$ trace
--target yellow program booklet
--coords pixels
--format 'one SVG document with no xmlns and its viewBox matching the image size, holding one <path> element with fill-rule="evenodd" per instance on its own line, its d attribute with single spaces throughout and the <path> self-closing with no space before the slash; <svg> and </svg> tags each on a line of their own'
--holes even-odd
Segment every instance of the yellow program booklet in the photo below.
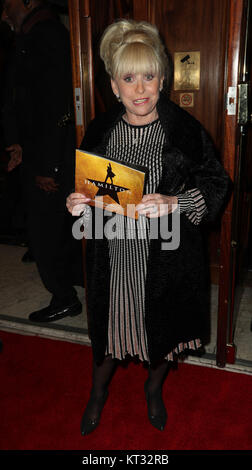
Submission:
<svg viewBox="0 0 252 470">
<path fill-rule="evenodd" d="M 91 199 L 90 205 L 96 206 L 101 208 L 137 219 L 138 215 L 135 206 L 142 200 L 148 169 L 144 167 L 113 159 L 108 158 L 82 150 L 76 149 L 76 156 L 75 183 L 75 191 L 84 194 Z"/>
</svg>

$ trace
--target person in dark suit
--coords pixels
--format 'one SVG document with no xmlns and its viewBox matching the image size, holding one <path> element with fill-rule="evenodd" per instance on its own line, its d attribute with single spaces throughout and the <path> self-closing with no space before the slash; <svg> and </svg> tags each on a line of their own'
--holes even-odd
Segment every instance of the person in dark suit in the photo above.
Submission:
<svg viewBox="0 0 252 470">
<path fill-rule="evenodd" d="M 50 305 L 29 315 L 29 319 L 34 322 L 45 322 L 57 320 L 69 315 L 73 316 L 81 313 L 82 307 L 73 285 L 80 284 L 82 280 L 80 262 L 78 266 L 80 274 L 77 280 L 71 277 L 71 264 L 73 256 L 73 247 L 70 217 L 65 208 L 65 197 L 74 185 L 74 167 L 75 129 L 73 115 L 73 98 L 70 53 L 70 45 L 68 32 L 48 6 L 39 0 L 4 0 L 3 7 L 2 20 L 8 22 L 15 31 L 15 47 L 10 57 L 6 75 L 8 80 L 3 107 L 4 127 L 7 151 L 11 154 L 7 170 L 12 171 L 17 165 L 22 164 L 22 177 L 27 215 L 27 224 L 29 243 L 44 285 L 52 295 Z"/>
</svg>

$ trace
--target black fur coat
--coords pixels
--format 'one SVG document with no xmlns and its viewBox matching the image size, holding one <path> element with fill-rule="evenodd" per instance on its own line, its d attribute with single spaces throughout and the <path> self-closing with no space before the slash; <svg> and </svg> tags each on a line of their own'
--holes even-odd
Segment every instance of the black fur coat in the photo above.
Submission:
<svg viewBox="0 0 252 470">
<path fill-rule="evenodd" d="M 146 282 L 145 317 L 150 362 L 154 363 L 165 357 L 178 343 L 206 337 L 208 325 L 208 268 L 205 254 L 201 227 L 192 224 L 185 215 L 181 213 L 180 226 L 180 246 L 175 250 L 161 250 L 161 239 L 151 239 Z M 205 200 L 208 212 L 204 218 L 205 223 L 213 221 L 219 213 L 223 205 L 229 183 L 229 179 L 215 155 L 212 143 L 198 121 L 182 109 L 169 100 L 162 92 L 157 106 L 159 117 L 165 133 L 165 142 L 163 150 L 162 177 L 156 193 L 167 195 L 173 195 L 195 187 L 200 190 Z M 108 245 L 106 238 L 102 240 L 87 240 L 87 295 L 90 320 L 90 333 L 94 356 L 98 363 L 103 360 L 106 346 L 108 322 L 110 276 Z M 125 111 L 121 104 L 120 107 L 92 121 L 80 148 L 104 155 L 107 143 L 112 130 Z"/>
</svg>

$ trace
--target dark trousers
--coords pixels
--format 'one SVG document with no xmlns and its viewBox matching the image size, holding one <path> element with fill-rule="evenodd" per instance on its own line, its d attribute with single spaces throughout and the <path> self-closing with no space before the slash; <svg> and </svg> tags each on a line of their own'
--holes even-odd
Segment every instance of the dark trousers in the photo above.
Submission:
<svg viewBox="0 0 252 470">
<path fill-rule="evenodd" d="M 23 192 L 22 181 L 22 177 L 19 166 L 12 171 L 8 173 L 6 171 L 1 173 L 0 196 L 0 211 L 1 215 L 0 230 L 1 235 L 14 235 L 21 240 L 26 241 L 26 225 L 25 220 L 26 216 L 25 212 Z M 20 234 L 21 237 L 17 236 Z"/>
<path fill-rule="evenodd" d="M 29 243 L 38 268 L 39 273 L 42 281 L 47 290 L 52 294 L 52 303 L 55 305 L 64 305 L 70 303 L 76 299 L 76 291 L 72 285 L 83 285 L 82 257 L 81 252 L 81 244 L 73 239 L 71 229 L 73 221 L 65 206 L 65 199 L 60 192 L 54 193 L 48 193 L 34 186 L 31 186 L 27 192 L 28 200 L 28 208 L 27 215 Z"/>
</svg>

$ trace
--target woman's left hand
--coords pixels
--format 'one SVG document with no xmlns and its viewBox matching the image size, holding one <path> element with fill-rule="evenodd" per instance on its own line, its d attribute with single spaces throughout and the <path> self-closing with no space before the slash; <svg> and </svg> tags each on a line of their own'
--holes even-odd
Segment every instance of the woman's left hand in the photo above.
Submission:
<svg viewBox="0 0 252 470">
<path fill-rule="evenodd" d="M 138 211 L 139 215 L 144 215 L 150 218 L 155 218 L 170 214 L 177 208 L 178 204 L 178 200 L 176 196 L 167 196 L 156 193 L 144 195 L 141 202 L 136 206 L 136 210 Z"/>
</svg>

